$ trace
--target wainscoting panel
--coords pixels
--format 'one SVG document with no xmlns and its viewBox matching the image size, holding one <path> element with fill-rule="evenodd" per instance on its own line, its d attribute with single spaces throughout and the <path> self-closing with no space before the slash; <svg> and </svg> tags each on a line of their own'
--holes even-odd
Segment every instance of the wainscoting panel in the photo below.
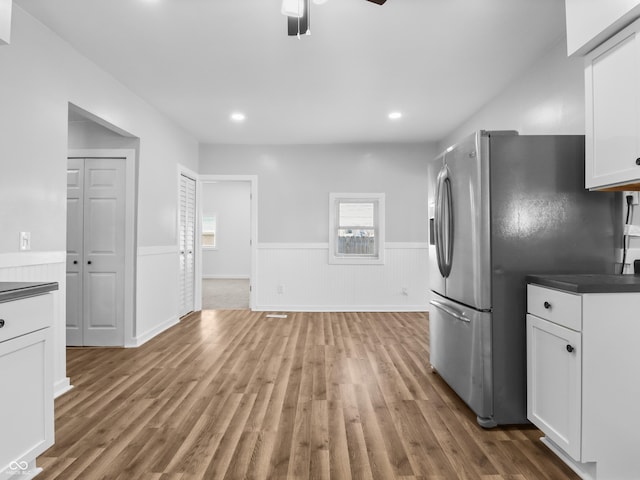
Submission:
<svg viewBox="0 0 640 480">
<path fill-rule="evenodd" d="M 158 247 L 139 247 L 137 258 L 136 305 L 136 323 L 132 332 L 125 332 L 125 347 L 135 347 L 141 345 L 168 328 L 178 323 L 178 246 L 160 246 Z"/>
<path fill-rule="evenodd" d="M 70 380 L 66 375 L 66 251 L 56 251 L 54 252 L 31 252 L 9 253 L 0 254 L 0 281 L 17 282 L 57 282 L 59 289 L 51 294 L 54 296 L 53 342 L 54 365 L 53 372 L 54 381 L 53 390 L 56 397 L 71 389 Z"/>
<path fill-rule="evenodd" d="M 273 244 L 265 243 L 258 246 L 256 293 L 256 310 L 267 311 L 427 311 L 428 294 L 428 245 L 424 243 L 386 243 L 385 265 L 337 265 L 328 263 L 329 244 Z"/>
</svg>

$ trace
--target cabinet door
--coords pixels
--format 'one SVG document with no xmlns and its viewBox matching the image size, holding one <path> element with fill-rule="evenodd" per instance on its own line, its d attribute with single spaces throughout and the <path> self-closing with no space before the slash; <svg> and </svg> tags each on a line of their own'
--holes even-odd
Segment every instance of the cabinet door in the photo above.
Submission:
<svg viewBox="0 0 640 480">
<path fill-rule="evenodd" d="M 0 343 L 0 383 L 2 390 L 0 397 L 0 422 L 2 433 L 0 437 L 0 472 L 11 471 L 35 458 L 53 444 L 54 426 L 53 408 L 54 410 L 51 369 L 51 352 L 50 327 L 9 340 Z"/>
<path fill-rule="evenodd" d="M 580 333 L 547 321 L 532 315 L 527 315 L 527 418 L 544 432 L 546 436 L 561 448 L 575 460 L 579 461 L 581 454 L 581 365 L 582 349 Z"/>
<path fill-rule="evenodd" d="M 640 122 L 640 42 L 636 29 L 640 27 L 636 24 L 617 35 L 586 57 L 585 82 L 586 134 L 585 157 L 585 184 L 588 189 L 640 181 L 640 166 L 636 162 L 639 156 Z"/>
</svg>

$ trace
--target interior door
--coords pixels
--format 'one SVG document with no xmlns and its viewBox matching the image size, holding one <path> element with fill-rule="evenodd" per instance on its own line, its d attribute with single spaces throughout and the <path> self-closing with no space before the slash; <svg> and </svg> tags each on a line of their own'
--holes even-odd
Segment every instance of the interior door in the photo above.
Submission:
<svg viewBox="0 0 640 480">
<path fill-rule="evenodd" d="M 125 159 L 94 158 L 85 160 L 84 249 L 84 273 L 83 277 L 84 295 L 84 328 L 83 332 L 85 345 L 108 345 L 115 346 L 124 344 L 124 258 L 125 236 L 124 228 L 125 214 Z"/>
<path fill-rule="evenodd" d="M 83 306 L 82 293 L 83 272 L 82 268 L 84 263 L 83 258 L 84 216 L 84 159 L 70 158 L 68 162 L 67 177 L 67 250 L 66 273 L 66 341 L 68 346 L 83 346 L 83 317 L 82 310 Z"/>
<path fill-rule="evenodd" d="M 125 248 L 125 158 L 87 158 L 83 159 L 69 159 L 68 175 L 67 308 L 67 345 L 118 346 L 124 345 L 124 284 Z"/>
<path fill-rule="evenodd" d="M 446 297 L 480 310 L 491 308 L 490 291 L 489 201 L 489 186 L 488 155 L 480 142 L 484 137 L 475 134 L 468 137 L 445 155 L 445 163 L 448 170 L 451 193 L 451 214 L 453 241 L 450 257 L 450 271 L 446 281 Z"/>
<path fill-rule="evenodd" d="M 195 240 L 196 226 L 195 222 L 196 188 L 196 184 L 195 180 L 185 175 L 180 175 L 179 214 L 179 315 L 183 316 L 193 311 L 195 298 L 194 292 L 195 286 Z"/>
</svg>

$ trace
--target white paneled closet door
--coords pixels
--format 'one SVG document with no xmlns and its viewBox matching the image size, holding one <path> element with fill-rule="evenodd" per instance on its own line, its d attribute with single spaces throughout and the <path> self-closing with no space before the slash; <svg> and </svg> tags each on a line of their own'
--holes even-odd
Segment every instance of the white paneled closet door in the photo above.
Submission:
<svg viewBox="0 0 640 480">
<path fill-rule="evenodd" d="M 193 311 L 195 302 L 195 267 L 196 201 L 196 180 L 181 174 L 180 179 L 180 184 L 179 227 L 179 315 L 183 316 Z"/>
<path fill-rule="evenodd" d="M 67 215 L 67 346 L 124 346 L 124 279 L 125 257 L 125 158 L 70 158 L 68 162 Z"/>
</svg>

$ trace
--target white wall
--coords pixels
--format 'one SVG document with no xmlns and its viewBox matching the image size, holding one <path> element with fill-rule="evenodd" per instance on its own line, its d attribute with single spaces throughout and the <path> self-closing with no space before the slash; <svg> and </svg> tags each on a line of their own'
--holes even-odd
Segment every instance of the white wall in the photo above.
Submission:
<svg viewBox="0 0 640 480">
<path fill-rule="evenodd" d="M 567 51 L 569 55 L 586 53 L 640 16 L 640 0 L 608 0 L 604 1 L 594 0 L 565 0 L 567 37 Z"/>
<path fill-rule="evenodd" d="M 437 151 L 431 144 L 346 144 L 342 145 L 299 145 L 277 146 L 200 145 L 200 173 L 222 175 L 258 175 L 258 239 L 257 274 L 253 284 L 257 310 L 425 310 L 427 286 L 427 218 L 426 163 Z M 329 192 L 386 193 L 386 234 L 387 248 L 385 265 L 328 265 Z"/>
<path fill-rule="evenodd" d="M 11 44 L 0 48 L 0 190 L 2 197 L 0 204 L 0 254 L 19 270 L 22 256 L 18 249 L 19 231 L 31 231 L 33 254 L 53 252 L 57 255 L 66 251 L 66 170 L 68 142 L 68 111 L 70 102 L 139 138 L 138 246 L 147 247 L 161 246 L 174 249 L 171 276 L 175 272 L 175 286 L 169 277 L 166 282 L 146 287 L 144 295 L 137 295 L 137 311 L 144 317 L 146 331 L 151 331 L 167 319 L 152 318 L 153 303 L 161 302 L 167 317 L 177 319 L 177 175 L 176 166 L 178 162 L 197 170 L 198 143 L 139 97 L 135 95 L 14 4 Z M 57 382 L 64 381 L 66 374 L 63 337 L 54 332 L 56 361 L 54 376 Z M 54 327 L 58 333 L 65 328 L 64 313 L 65 297 L 61 291 L 61 309 Z M 157 263 L 153 256 L 142 267 L 153 271 Z M 150 276 L 138 265 L 138 278 Z M 138 331 L 137 336 L 143 336 L 148 332 Z"/>
<path fill-rule="evenodd" d="M 203 183 L 201 192 L 202 210 L 203 216 L 215 214 L 217 219 L 216 249 L 202 247 L 202 278 L 249 278 L 251 271 L 250 226 L 250 199 L 251 187 L 249 182 L 231 182 Z"/>
<path fill-rule="evenodd" d="M 124 136 L 110 130 L 90 120 L 82 121 L 69 121 L 68 130 L 68 145 L 69 149 L 133 149 L 138 150 L 139 142 L 137 138 Z"/>
<path fill-rule="evenodd" d="M 200 174 L 246 174 L 259 176 L 259 242 L 328 242 L 328 209 L 330 192 L 386 192 L 387 242 L 419 242 L 427 240 L 426 211 L 426 161 L 434 154 L 433 146 L 428 144 L 346 144 L 342 145 L 297 145 L 275 146 L 200 145 Z"/>
<path fill-rule="evenodd" d="M 584 67 L 582 58 L 567 58 L 564 39 L 535 63 L 521 76 L 497 96 L 489 101 L 477 112 L 444 138 L 440 143 L 439 152 L 476 130 L 517 130 L 521 134 L 585 134 L 584 87 Z"/>
</svg>

